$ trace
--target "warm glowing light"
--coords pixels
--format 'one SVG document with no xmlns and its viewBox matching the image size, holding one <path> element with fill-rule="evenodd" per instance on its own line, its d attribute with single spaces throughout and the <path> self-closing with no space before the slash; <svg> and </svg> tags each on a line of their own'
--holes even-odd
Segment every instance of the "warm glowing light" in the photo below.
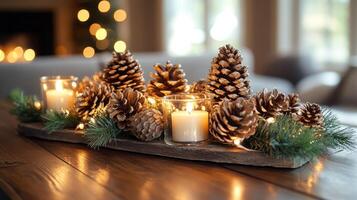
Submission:
<svg viewBox="0 0 357 200">
<path fill-rule="evenodd" d="M 270 124 L 275 122 L 275 118 L 271 117 L 266 120 L 268 124 L 269 123 Z"/>
<path fill-rule="evenodd" d="M 235 139 L 234 141 L 234 145 L 238 146 L 239 148 L 241 145 L 242 139 L 238 138 L 240 139 Z"/>
<path fill-rule="evenodd" d="M 88 20 L 90 16 L 90 15 L 89 11 L 85 9 L 82 9 L 78 11 L 77 16 L 78 20 L 82 22 L 84 22 Z"/>
<path fill-rule="evenodd" d="M 103 13 L 107 12 L 109 11 L 111 6 L 109 1 L 103 0 L 99 2 L 98 6 L 98 10 Z"/>
<path fill-rule="evenodd" d="M 101 28 L 101 25 L 97 23 L 94 23 L 90 25 L 89 30 L 90 34 L 94 36 L 96 35 L 96 32 L 99 31 L 97 30 Z"/>
<path fill-rule="evenodd" d="M 38 110 L 42 109 L 41 108 L 41 103 L 39 101 L 35 101 L 34 103 L 34 107 Z"/>
<path fill-rule="evenodd" d="M 32 49 L 27 49 L 24 51 L 24 55 L 23 55 L 25 60 L 27 61 L 31 61 L 34 60 L 34 59 L 36 55 L 35 51 Z"/>
<path fill-rule="evenodd" d="M 124 52 L 126 49 L 126 43 L 124 41 L 118 40 L 120 41 L 116 41 L 114 45 L 114 50 L 117 52 Z"/>
<path fill-rule="evenodd" d="M 82 123 L 78 124 L 77 129 L 79 130 L 83 130 L 84 129 L 84 125 L 85 124 Z"/>
<path fill-rule="evenodd" d="M 107 33 L 106 29 L 103 28 L 99 28 L 96 33 L 95 35 L 98 41 L 99 40 L 103 40 L 107 37 Z"/>
<path fill-rule="evenodd" d="M 99 183 L 102 184 L 106 184 L 108 182 L 110 175 L 108 170 L 104 169 L 98 169 L 98 170 L 95 176 L 95 180 Z"/>
<path fill-rule="evenodd" d="M 0 62 L 4 60 L 5 59 L 5 55 L 4 51 L 0 49 Z"/>
<path fill-rule="evenodd" d="M 16 52 L 12 51 L 7 55 L 7 61 L 10 63 L 15 63 L 18 59 L 18 54 L 17 56 Z"/>
<path fill-rule="evenodd" d="M 94 118 L 90 118 L 90 122 L 94 124 L 96 121 Z"/>
<path fill-rule="evenodd" d="M 16 47 L 16 49 L 15 47 L 13 51 L 17 54 L 18 57 L 22 57 L 24 52 L 23 48 L 19 46 Z"/>
<path fill-rule="evenodd" d="M 119 9 L 114 12 L 114 17 L 115 21 L 120 22 L 122 22 L 126 20 L 127 16 L 127 15 L 126 11 L 122 9 Z"/>
<path fill-rule="evenodd" d="M 193 102 L 187 102 L 186 107 L 187 112 L 191 113 L 193 110 Z"/>
<path fill-rule="evenodd" d="M 55 87 L 56 91 L 63 91 L 63 85 L 62 80 L 56 80 L 55 83 Z"/>
<path fill-rule="evenodd" d="M 86 58 L 91 58 L 95 55 L 95 51 L 94 48 L 87 46 L 89 47 L 85 47 L 83 50 L 83 56 Z"/>
<path fill-rule="evenodd" d="M 147 98 L 148 102 L 152 105 L 155 105 L 156 104 L 156 100 L 154 98 L 150 97 Z"/>
</svg>

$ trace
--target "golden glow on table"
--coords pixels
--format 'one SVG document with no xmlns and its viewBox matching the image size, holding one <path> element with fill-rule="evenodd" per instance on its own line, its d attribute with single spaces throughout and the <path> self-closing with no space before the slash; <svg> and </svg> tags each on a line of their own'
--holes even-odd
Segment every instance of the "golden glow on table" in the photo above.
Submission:
<svg viewBox="0 0 357 200">
<path fill-rule="evenodd" d="M 120 22 L 122 22 L 126 20 L 127 16 L 127 15 L 126 11 L 122 9 L 119 9 L 114 12 L 114 17 L 115 21 Z"/>
<path fill-rule="evenodd" d="M 98 5 L 98 10 L 103 13 L 107 12 L 109 11 L 111 6 L 109 1 L 103 0 L 99 2 Z"/>
<path fill-rule="evenodd" d="M 89 11 L 85 9 L 82 9 L 78 11 L 77 16 L 78 20 L 82 22 L 84 22 L 88 20 L 90 16 L 90 15 Z"/>
<path fill-rule="evenodd" d="M 97 40 L 103 40 L 107 37 L 107 33 L 106 29 L 102 28 L 99 28 L 96 33 L 95 35 Z"/>
<path fill-rule="evenodd" d="M 74 91 L 69 89 L 64 89 L 62 80 L 58 79 L 60 80 L 56 80 L 55 84 L 55 88 L 56 89 L 44 91 L 46 92 L 46 101 L 47 109 L 52 109 L 57 111 L 68 110 L 72 109 L 74 105 Z"/>
<path fill-rule="evenodd" d="M 124 52 L 126 49 L 126 43 L 124 41 L 118 40 L 120 41 L 116 41 L 114 45 L 114 50 L 117 52 Z"/>
<path fill-rule="evenodd" d="M 172 137 L 173 141 L 178 142 L 196 142 L 203 141 L 208 139 L 208 112 L 199 110 L 193 110 L 193 102 L 187 102 L 185 111 L 175 111 L 171 113 L 172 127 Z"/>
<path fill-rule="evenodd" d="M 90 58 L 94 56 L 95 55 L 95 51 L 94 48 L 93 48 L 89 46 L 87 48 L 86 46 L 83 50 L 83 56 L 86 58 Z"/>
</svg>

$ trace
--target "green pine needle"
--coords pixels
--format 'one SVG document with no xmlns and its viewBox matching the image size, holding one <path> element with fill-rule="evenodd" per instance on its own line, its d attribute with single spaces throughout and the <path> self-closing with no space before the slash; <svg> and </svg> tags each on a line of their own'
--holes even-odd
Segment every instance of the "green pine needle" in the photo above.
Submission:
<svg viewBox="0 0 357 200">
<path fill-rule="evenodd" d="M 15 115 L 16 115 L 18 119 L 22 122 L 39 122 L 41 119 L 41 113 L 42 115 L 41 109 L 36 108 L 34 103 L 38 101 L 36 97 L 37 96 L 25 96 L 23 91 L 19 89 L 15 89 L 13 90 L 12 90 L 9 96 L 9 99 L 14 103 L 14 107 L 10 112 Z"/>
<path fill-rule="evenodd" d="M 106 145 L 114 139 L 123 131 L 117 128 L 116 123 L 105 113 L 101 113 L 88 123 L 88 127 L 85 130 L 85 137 L 87 138 L 89 146 L 93 148 L 99 148 L 100 146 L 104 146 Z"/>
<path fill-rule="evenodd" d="M 44 119 L 44 128 L 50 133 L 54 132 L 55 131 L 64 129 L 69 128 L 74 128 L 80 123 L 80 119 L 76 114 L 69 112 L 64 112 L 66 111 L 61 112 L 52 110 L 48 111 L 41 117 Z"/>
<path fill-rule="evenodd" d="M 251 149 L 258 150 L 278 158 L 294 158 L 298 157 L 307 159 L 311 159 L 323 154 L 330 148 L 337 149 L 353 149 L 355 145 L 353 136 L 355 132 L 351 129 L 345 128 L 339 124 L 334 115 L 329 111 L 324 111 L 324 131 L 320 131 L 313 128 L 309 128 L 304 126 L 287 115 L 277 117 L 274 123 L 269 124 L 262 120 L 261 120 L 257 129 L 256 134 L 244 141 L 244 145 Z"/>
</svg>

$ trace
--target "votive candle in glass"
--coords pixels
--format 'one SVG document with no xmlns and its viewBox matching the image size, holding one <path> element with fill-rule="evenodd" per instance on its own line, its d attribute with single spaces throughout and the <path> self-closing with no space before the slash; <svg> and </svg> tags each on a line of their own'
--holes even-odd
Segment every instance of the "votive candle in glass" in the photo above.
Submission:
<svg viewBox="0 0 357 200">
<path fill-rule="evenodd" d="M 75 92 L 77 85 L 78 78 L 73 76 L 45 76 L 41 78 L 41 86 L 42 92 L 43 108 L 47 110 L 51 110 L 60 111 L 71 110 L 74 108 L 75 100 Z"/>
</svg>

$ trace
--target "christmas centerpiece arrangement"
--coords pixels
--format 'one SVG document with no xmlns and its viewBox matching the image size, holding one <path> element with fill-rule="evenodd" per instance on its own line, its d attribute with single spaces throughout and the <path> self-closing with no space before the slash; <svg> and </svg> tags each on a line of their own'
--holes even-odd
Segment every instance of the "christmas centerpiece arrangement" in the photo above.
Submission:
<svg viewBox="0 0 357 200">
<path fill-rule="evenodd" d="M 94 148 L 109 146 L 125 137 L 125 142 L 114 144 L 125 150 L 130 142 L 143 146 L 153 144 L 159 144 L 175 157 L 185 158 L 185 151 L 197 151 L 201 161 L 204 156 L 209 161 L 223 162 L 220 157 L 226 152 L 230 152 L 229 156 L 233 163 L 248 164 L 238 159 L 250 152 L 261 155 L 269 159 L 294 159 L 298 158 L 309 160 L 325 153 L 330 149 L 351 149 L 355 147 L 353 130 L 341 125 L 328 108 L 323 108 L 316 103 L 301 102 L 298 94 L 285 94 L 275 89 L 270 91 L 266 89 L 253 94 L 250 86 L 248 69 L 242 62 L 242 57 L 239 51 L 230 45 L 225 45 L 219 49 L 218 55 L 212 59 L 211 66 L 207 79 L 198 80 L 189 85 L 182 66 L 168 61 L 164 64 L 156 64 L 149 83 L 145 84 L 142 67 L 129 51 L 114 53 L 112 59 L 105 68 L 90 77 L 86 77 L 79 81 L 74 77 L 42 77 L 41 84 L 43 97 L 41 102 L 35 97 L 25 95 L 17 89 L 10 95 L 15 105 L 12 111 L 22 123 L 39 123 L 49 136 L 64 129 L 69 130 L 83 138 L 87 144 Z M 211 149 L 217 156 L 207 155 Z M 191 154 L 187 154 L 187 159 L 195 159 Z"/>
</svg>

